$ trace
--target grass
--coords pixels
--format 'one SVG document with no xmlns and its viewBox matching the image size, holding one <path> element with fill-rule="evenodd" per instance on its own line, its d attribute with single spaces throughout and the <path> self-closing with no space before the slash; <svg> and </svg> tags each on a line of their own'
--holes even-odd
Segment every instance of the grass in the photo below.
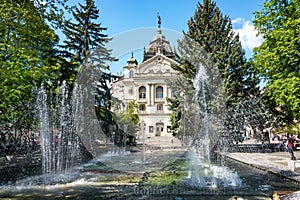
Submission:
<svg viewBox="0 0 300 200">
<path fill-rule="evenodd" d="M 110 174 L 106 174 L 108 175 L 99 176 L 97 181 L 98 183 L 111 184 L 116 184 L 120 183 L 124 184 L 129 183 L 136 183 L 140 182 L 141 178 L 141 175 L 139 174 L 114 174 L 116 175 Z"/>
<path fill-rule="evenodd" d="M 164 172 L 155 172 L 151 173 L 146 183 L 152 185 L 170 185 L 176 182 L 180 182 L 181 181 L 186 177 L 187 177 L 187 172 L 180 171 L 174 172 L 168 172 L 162 171 Z"/>
<path fill-rule="evenodd" d="M 177 182 L 181 182 L 183 179 L 187 177 L 188 173 L 188 165 L 185 158 L 183 157 L 176 160 L 165 167 L 160 171 L 150 172 L 147 180 L 145 180 L 144 184 L 156 185 L 160 185 L 164 186 L 165 185 L 169 185 Z"/>
</svg>

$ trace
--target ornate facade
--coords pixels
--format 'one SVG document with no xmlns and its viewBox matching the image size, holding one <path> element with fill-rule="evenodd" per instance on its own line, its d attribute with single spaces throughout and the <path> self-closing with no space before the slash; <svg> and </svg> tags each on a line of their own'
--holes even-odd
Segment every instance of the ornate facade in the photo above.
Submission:
<svg viewBox="0 0 300 200">
<path fill-rule="evenodd" d="M 124 68 L 124 74 L 122 79 L 114 83 L 112 87 L 112 95 L 122 101 L 121 111 L 127 109 L 128 103 L 135 99 L 139 107 L 139 117 L 141 121 L 144 121 L 145 125 L 145 129 L 144 133 L 149 137 L 154 136 L 167 135 L 171 135 L 170 124 L 170 115 L 171 113 L 168 109 L 167 98 L 172 98 L 174 92 L 167 85 L 166 80 L 171 79 L 177 76 L 177 72 L 171 68 L 172 64 L 178 64 L 174 59 L 174 54 L 172 51 L 170 44 L 162 33 L 160 27 L 161 22 L 159 17 L 158 24 L 158 31 L 149 45 L 144 51 L 144 55 L 143 62 L 139 64 L 132 54 L 131 58 L 127 61 L 127 65 Z"/>
</svg>

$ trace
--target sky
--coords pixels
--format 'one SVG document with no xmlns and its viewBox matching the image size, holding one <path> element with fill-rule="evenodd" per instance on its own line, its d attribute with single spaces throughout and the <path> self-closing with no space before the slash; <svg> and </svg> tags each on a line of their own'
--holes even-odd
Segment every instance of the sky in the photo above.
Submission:
<svg viewBox="0 0 300 200">
<path fill-rule="evenodd" d="M 112 54 L 120 61 L 110 64 L 111 72 L 116 73 L 122 71 L 122 66 L 126 66 L 126 60 L 131 57 L 132 51 L 140 64 L 143 50 L 148 45 L 156 33 L 157 29 L 157 14 L 159 13 L 162 22 L 161 26 L 162 32 L 170 42 L 172 47 L 175 47 L 178 39 L 182 36 L 182 32 L 187 30 L 187 21 L 194 15 L 198 2 L 202 3 L 202 0 L 115 0 L 95 0 L 97 7 L 100 11 L 99 21 L 103 27 L 107 27 L 105 34 L 113 38 L 106 48 L 112 49 Z M 262 39 L 256 36 L 256 32 L 253 26 L 252 21 L 254 17 L 253 12 L 262 9 L 264 0 L 215 0 L 216 4 L 224 15 L 228 15 L 232 19 L 233 27 L 239 34 L 242 45 L 246 52 L 246 58 L 251 57 L 253 48 L 261 43 Z M 76 0 L 72 2 L 77 2 Z"/>
</svg>

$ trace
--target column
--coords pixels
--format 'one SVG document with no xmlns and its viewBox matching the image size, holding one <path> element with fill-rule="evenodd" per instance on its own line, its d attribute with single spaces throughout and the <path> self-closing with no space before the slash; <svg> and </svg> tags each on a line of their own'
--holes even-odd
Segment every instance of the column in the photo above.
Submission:
<svg viewBox="0 0 300 200">
<path fill-rule="evenodd" d="M 147 90 L 147 99 L 148 105 L 151 105 L 151 83 L 146 84 L 148 85 Z"/>
<path fill-rule="evenodd" d="M 155 85 L 153 82 L 152 87 L 152 105 L 156 104 L 155 103 Z"/>
<path fill-rule="evenodd" d="M 168 91 L 167 85 L 163 85 L 163 94 L 164 100 L 164 104 L 167 105 L 167 101 L 166 100 L 168 96 L 169 98 Z"/>
</svg>

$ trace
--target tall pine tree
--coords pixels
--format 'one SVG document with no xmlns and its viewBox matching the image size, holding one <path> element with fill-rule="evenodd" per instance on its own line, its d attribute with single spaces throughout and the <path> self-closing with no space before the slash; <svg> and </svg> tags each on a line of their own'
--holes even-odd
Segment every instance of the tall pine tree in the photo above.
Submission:
<svg viewBox="0 0 300 200">
<path fill-rule="evenodd" d="M 233 31 L 230 18 L 221 12 L 214 1 L 208 0 L 203 0 L 203 4 L 199 3 L 193 17 L 192 16 L 188 22 L 188 31 L 184 33 L 184 39 L 179 42 L 179 55 L 177 58 L 180 64 L 180 65 L 172 67 L 181 73 L 188 81 L 192 82 L 197 74 L 198 66 L 194 66 L 193 61 L 185 58 L 197 58 L 199 62 L 205 63 L 207 59 L 212 64 L 206 65 L 208 71 L 213 72 L 218 71 L 219 77 L 211 78 L 210 83 L 211 91 L 215 91 L 214 100 L 210 102 L 211 106 L 208 111 L 214 112 L 220 110 L 226 111 L 222 106 L 215 103 L 215 99 L 220 102 L 220 98 L 223 98 L 223 93 L 225 93 L 225 103 L 227 110 L 231 111 L 243 100 L 249 98 L 257 93 L 258 89 L 258 80 L 255 75 L 255 71 L 250 63 L 246 60 L 244 51 L 239 40 L 239 36 Z M 174 105 L 169 106 L 173 109 L 173 118 L 178 120 L 182 115 Z M 202 55 L 196 56 L 195 51 L 191 52 L 189 45 L 193 45 L 195 46 L 199 45 L 198 51 Z M 225 91 L 218 97 L 219 83 L 213 81 L 220 81 L 217 79 L 220 79 Z M 172 122 L 172 126 L 180 129 L 176 123 L 177 122 Z M 189 55 L 182 56 L 182 52 Z M 178 100 L 174 102 L 178 104 Z"/>
<path fill-rule="evenodd" d="M 65 74 L 66 78 L 76 75 L 81 65 L 91 64 L 92 62 L 94 68 L 96 68 L 100 70 L 104 70 L 108 69 L 107 61 L 113 61 L 113 59 L 110 55 L 111 52 L 105 48 L 105 44 L 111 40 L 102 32 L 107 30 L 108 28 L 102 27 L 100 23 L 95 22 L 99 17 L 99 11 L 95 5 L 95 2 L 92 0 L 85 0 L 85 4 L 83 5 L 79 3 L 78 7 L 76 6 L 71 9 L 71 12 L 74 19 L 65 22 L 63 33 L 67 36 L 63 46 L 61 47 L 67 51 L 62 51 L 62 55 L 67 58 L 69 58 L 69 62 L 63 70 L 63 74 Z"/>
<path fill-rule="evenodd" d="M 214 1 L 208 0 L 203 0 L 203 4 L 199 3 L 198 4 L 195 14 L 188 22 L 188 32 L 183 34 L 190 38 L 200 45 L 211 57 L 214 64 L 218 69 L 224 84 L 227 97 L 227 105 L 229 108 L 239 102 L 241 99 L 257 92 L 257 88 L 258 80 L 256 79 L 254 71 L 251 65 L 246 60 L 244 51 L 239 40 L 239 36 L 232 30 L 232 26 L 230 18 L 226 15 L 223 15 Z M 185 74 L 187 70 L 193 72 L 188 73 L 189 79 L 193 79 L 196 73 L 195 65 L 194 67 L 185 61 L 176 69 Z"/>
<path fill-rule="evenodd" d="M 122 145 L 124 136 L 118 134 L 118 133 L 122 134 L 117 124 L 111 111 L 111 105 L 112 101 L 110 89 L 108 85 L 116 77 L 107 72 L 109 68 L 108 64 L 115 60 L 111 55 L 111 51 L 104 47 L 106 43 L 111 40 L 107 35 L 102 33 L 108 29 L 103 27 L 95 21 L 99 18 L 99 10 L 96 8 L 94 0 L 85 0 L 85 4 L 80 4 L 72 9 L 72 14 L 75 20 L 66 22 L 64 32 L 66 36 L 63 47 L 66 51 L 63 53 L 69 58 L 64 72 L 67 76 L 77 74 L 76 82 L 82 85 L 88 86 L 89 100 L 87 100 L 89 105 L 96 105 L 96 114 L 101 126 L 102 130 L 108 137 L 113 138 L 115 143 Z M 96 83 L 97 88 L 90 87 Z M 114 131 L 115 135 L 112 135 Z"/>
</svg>

